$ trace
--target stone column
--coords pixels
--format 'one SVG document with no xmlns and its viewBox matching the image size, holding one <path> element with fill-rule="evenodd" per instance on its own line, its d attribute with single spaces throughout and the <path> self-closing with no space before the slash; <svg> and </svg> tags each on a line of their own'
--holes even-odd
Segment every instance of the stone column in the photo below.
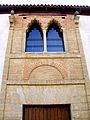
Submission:
<svg viewBox="0 0 90 120">
<path fill-rule="evenodd" d="M 46 34 L 46 29 L 43 29 L 43 33 L 44 45 L 44 52 L 47 52 L 47 47 Z"/>
<path fill-rule="evenodd" d="M 22 43 L 22 52 L 25 53 L 26 45 L 26 40 L 27 28 L 25 28 L 24 30 L 23 28 L 23 32 Z"/>
</svg>

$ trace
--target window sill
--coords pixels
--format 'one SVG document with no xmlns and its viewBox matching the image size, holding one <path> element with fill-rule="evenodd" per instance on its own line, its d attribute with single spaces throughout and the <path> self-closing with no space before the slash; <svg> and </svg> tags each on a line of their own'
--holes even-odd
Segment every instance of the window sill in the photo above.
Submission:
<svg viewBox="0 0 90 120">
<path fill-rule="evenodd" d="M 78 57 L 76 58 L 80 57 L 80 54 L 77 52 L 73 53 L 75 52 L 69 52 L 71 53 L 67 52 L 32 52 L 34 53 L 30 52 L 23 52 L 25 53 L 20 54 L 22 53 L 14 54 L 10 54 L 10 58 L 74 58 Z"/>
</svg>

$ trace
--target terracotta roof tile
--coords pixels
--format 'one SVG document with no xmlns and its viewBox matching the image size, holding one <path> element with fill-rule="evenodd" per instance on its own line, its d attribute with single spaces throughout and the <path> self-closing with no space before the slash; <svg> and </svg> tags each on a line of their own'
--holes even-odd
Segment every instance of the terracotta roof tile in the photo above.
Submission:
<svg viewBox="0 0 90 120">
<path fill-rule="evenodd" d="M 30 12 L 37 12 L 38 10 L 38 12 L 42 11 L 47 12 L 47 11 L 52 12 L 53 11 L 54 12 L 58 12 L 72 14 L 76 12 L 74 11 L 78 11 L 81 15 L 90 15 L 90 6 L 82 6 L 76 5 L 78 6 L 74 5 L 75 6 L 71 5 L 52 5 L 54 4 L 50 5 L 45 5 L 47 4 L 43 5 L 44 4 L 38 5 L 40 4 L 34 5 L 36 4 L 33 5 L 29 4 L 31 5 L 26 4 L 20 5 L 16 5 L 12 4 L 14 5 L 2 4 L 4 5 L 0 5 L 0 14 L 3 14 L 1 13 L 5 14 L 10 13 L 11 10 L 14 9 L 15 13 L 19 13 Z"/>
</svg>

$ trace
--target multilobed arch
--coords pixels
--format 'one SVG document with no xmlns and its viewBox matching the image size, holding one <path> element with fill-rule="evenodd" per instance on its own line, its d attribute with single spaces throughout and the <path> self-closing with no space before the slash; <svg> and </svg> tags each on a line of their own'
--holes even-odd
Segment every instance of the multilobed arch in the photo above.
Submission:
<svg viewBox="0 0 90 120">
<path fill-rule="evenodd" d="M 25 51 L 28 52 L 43 52 L 44 48 L 43 35 L 43 33 L 39 22 L 35 19 L 36 20 L 33 20 L 29 26 L 28 30 L 26 34 L 26 47 Z"/>
<path fill-rule="evenodd" d="M 58 26 L 59 30 L 61 30 L 62 32 L 61 25 L 57 20 L 53 19 L 51 20 L 50 20 L 47 26 L 47 31 L 49 27 L 52 23 L 54 23 Z"/>
<path fill-rule="evenodd" d="M 47 51 L 50 52 L 64 52 L 65 51 L 64 47 L 63 34 L 61 29 L 57 21 L 53 20 L 52 20 L 49 25 L 47 31 L 46 35 L 47 39 Z"/>
<path fill-rule="evenodd" d="M 63 37 L 63 33 L 61 29 L 61 25 L 55 20 L 54 19 L 51 21 L 50 22 L 48 25 L 48 27 L 46 31 L 46 35 L 43 31 L 41 25 L 38 20 L 34 19 L 35 20 L 31 21 L 31 25 L 30 23 L 26 34 L 26 44 L 25 51 L 28 52 L 43 52 L 45 47 L 47 50 L 45 51 L 50 52 L 63 52 L 65 51 Z"/>
</svg>

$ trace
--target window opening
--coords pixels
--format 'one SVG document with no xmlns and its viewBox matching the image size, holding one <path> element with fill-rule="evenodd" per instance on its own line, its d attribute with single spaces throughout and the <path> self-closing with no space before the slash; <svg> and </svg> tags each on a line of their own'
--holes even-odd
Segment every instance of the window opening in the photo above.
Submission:
<svg viewBox="0 0 90 120">
<path fill-rule="evenodd" d="M 52 23 L 49 27 L 47 31 L 47 51 L 50 52 L 64 52 L 65 51 L 64 46 L 63 38 L 63 34 L 60 30 L 57 24 L 56 23 Z"/>
<path fill-rule="evenodd" d="M 43 36 L 43 34 L 40 27 L 38 23 L 34 23 L 30 26 L 29 31 L 28 33 L 27 31 L 26 40 L 26 47 L 25 51 L 28 52 L 42 52 L 44 49 Z"/>
</svg>

